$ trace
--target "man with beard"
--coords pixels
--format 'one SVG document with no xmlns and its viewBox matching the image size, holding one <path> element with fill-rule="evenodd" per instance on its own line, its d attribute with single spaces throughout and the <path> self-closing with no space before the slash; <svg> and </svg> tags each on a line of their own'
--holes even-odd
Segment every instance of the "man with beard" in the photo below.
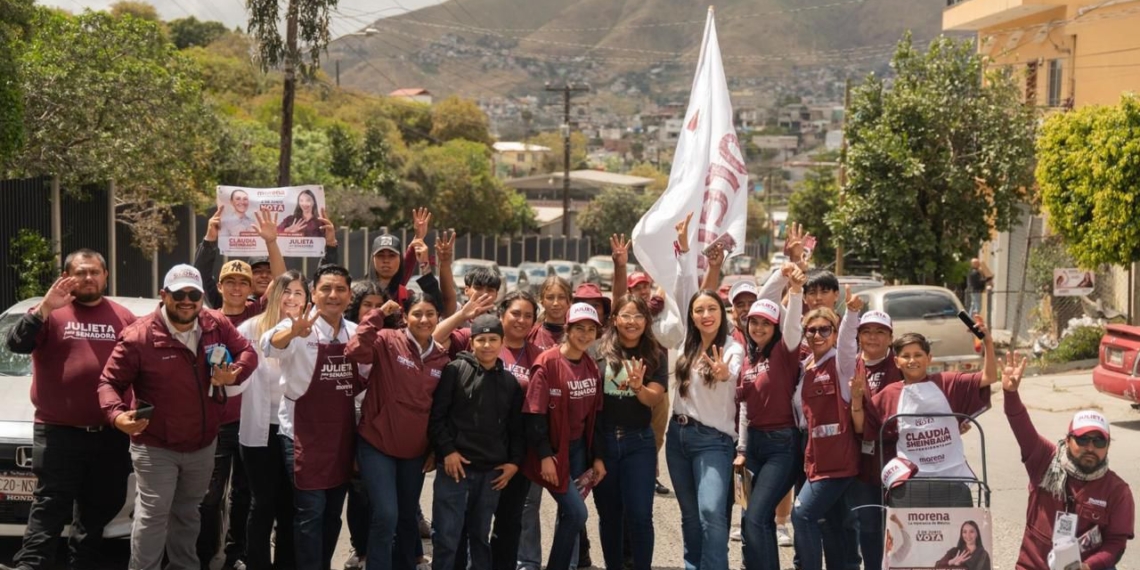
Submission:
<svg viewBox="0 0 1140 570">
<path fill-rule="evenodd" d="M 124 306 L 104 298 L 108 272 L 102 254 L 84 248 L 67 255 L 63 273 L 40 302 L 20 319 L 7 335 L 7 345 L 13 353 L 32 355 L 31 399 L 35 409 L 32 461 L 33 471 L 38 478 L 22 548 L 14 557 L 15 568 L 37 570 L 53 566 L 57 544 L 65 525 L 71 524 L 68 567 L 85 570 L 94 566 L 105 527 L 123 507 L 130 465 L 126 437 L 109 426 L 100 409 L 96 391 L 100 375 L 115 346 L 118 334 L 136 319 Z"/>
<path fill-rule="evenodd" d="M 1110 442 L 1110 428 L 1107 420 L 1101 413 L 1091 410 L 1079 411 L 1074 415 L 1065 438 L 1054 443 L 1038 434 L 1017 390 L 1026 366 L 1026 359 L 1012 352 L 1007 355 L 1001 375 L 1006 415 L 1021 450 L 1021 456 L 1030 480 L 1026 526 L 1016 568 L 1020 570 L 1034 570 L 1059 567 L 1063 560 L 1075 560 L 1079 553 L 1081 570 L 1102 570 L 1116 568 L 1128 541 L 1134 537 L 1134 499 L 1128 484 L 1108 468 L 1107 458 Z"/>
<path fill-rule="evenodd" d="M 137 482 L 137 497 L 132 530 L 130 568 L 134 570 L 159 570 L 165 550 L 170 570 L 200 570 L 196 546 L 200 525 L 199 506 L 207 491 L 214 465 L 215 446 L 226 402 L 224 386 L 242 382 L 257 368 L 258 357 L 254 349 L 225 317 L 214 311 L 202 311 L 204 292 L 200 273 L 190 265 L 177 265 L 167 273 L 160 295 L 163 302 L 153 314 L 141 318 L 123 332 L 101 375 L 98 388 L 99 401 L 106 418 L 117 428 L 131 436 L 130 451 Z M 122 398 L 132 388 L 138 407 L 133 411 Z"/>
</svg>

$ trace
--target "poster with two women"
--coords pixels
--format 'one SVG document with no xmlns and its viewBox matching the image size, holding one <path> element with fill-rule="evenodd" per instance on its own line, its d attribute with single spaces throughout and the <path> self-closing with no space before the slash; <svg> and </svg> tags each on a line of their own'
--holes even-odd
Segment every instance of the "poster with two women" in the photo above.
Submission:
<svg viewBox="0 0 1140 570">
<path fill-rule="evenodd" d="M 221 216 L 218 239 L 218 248 L 223 255 L 235 257 L 248 257 L 263 256 L 267 254 L 265 244 L 258 231 L 256 213 L 269 214 L 268 220 L 276 226 L 278 238 L 277 243 L 284 257 L 319 257 L 324 254 L 325 240 L 322 218 L 325 207 L 324 187 L 317 185 L 308 185 L 280 188 L 250 188 L 218 185 L 216 199 Z"/>
<path fill-rule="evenodd" d="M 941 570 L 945 569 L 992 570 L 991 551 L 993 545 L 991 517 L 988 510 L 980 508 L 888 508 L 886 514 L 887 519 L 885 537 L 884 570 Z"/>
</svg>

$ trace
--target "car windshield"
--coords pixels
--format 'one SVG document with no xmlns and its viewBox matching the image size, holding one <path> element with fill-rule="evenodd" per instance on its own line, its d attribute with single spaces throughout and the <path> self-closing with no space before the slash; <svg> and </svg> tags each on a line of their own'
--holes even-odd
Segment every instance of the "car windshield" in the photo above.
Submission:
<svg viewBox="0 0 1140 570">
<path fill-rule="evenodd" d="M 452 265 L 452 272 L 454 277 L 457 278 L 464 276 L 475 268 L 480 266 L 480 264 L 464 262 L 457 262 Z"/>
<path fill-rule="evenodd" d="M 504 276 L 507 282 L 512 284 L 518 281 L 518 271 L 507 271 Z"/>
<path fill-rule="evenodd" d="M 526 272 L 529 278 L 540 281 L 544 279 L 549 275 L 545 266 L 537 266 L 535 267 L 529 267 L 525 269 Z"/>
<path fill-rule="evenodd" d="M 924 318 L 939 317 L 951 317 L 957 314 L 958 309 L 952 297 L 935 291 L 911 291 L 887 294 L 884 301 L 884 311 L 894 320 L 920 320 Z"/>
<path fill-rule="evenodd" d="M 0 376 L 30 376 L 32 364 L 30 355 L 12 353 L 8 348 L 6 343 L 0 343 Z M 0 338 L 6 338 L 9 332 L 18 322 L 22 316 L 21 314 L 7 314 L 0 318 Z"/>
<path fill-rule="evenodd" d="M 569 275 L 571 272 L 571 265 L 567 264 L 551 264 L 559 275 Z"/>
<path fill-rule="evenodd" d="M 588 266 L 589 265 L 596 268 L 600 270 L 612 270 L 614 266 L 612 259 L 607 259 L 603 258 L 601 259 L 595 259 L 588 262 Z"/>
</svg>

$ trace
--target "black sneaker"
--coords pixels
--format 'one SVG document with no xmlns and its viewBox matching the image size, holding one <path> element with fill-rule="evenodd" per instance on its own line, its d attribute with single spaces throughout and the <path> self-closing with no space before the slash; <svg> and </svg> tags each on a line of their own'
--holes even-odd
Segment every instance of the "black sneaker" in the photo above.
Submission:
<svg viewBox="0 0 1140 570">
<path fill-rule="evenodd" d="M 659 495 L 667 495 L 671 493 L 670 489 L 662 484 L 658 478 L 656 481 L 655 492 Z"/>
<path fill-rule="evenodd" d="M 344 563 L 343 570 L 362 570 L 365 566 L 365 558 L 362 554 L 357 553 L 355 549 L 351 549 L 349 558 Z"/>
</svg>

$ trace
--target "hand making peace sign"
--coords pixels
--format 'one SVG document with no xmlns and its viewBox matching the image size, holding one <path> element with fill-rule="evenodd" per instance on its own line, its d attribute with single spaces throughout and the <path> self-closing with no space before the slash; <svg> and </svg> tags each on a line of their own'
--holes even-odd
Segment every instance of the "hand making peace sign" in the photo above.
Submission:
<svg viewBox="0 0 1140 570">
<path fill-rule="evenodd" d="M 703 363 L 708 366 L 714 379 L 720 382 L 728 381 L 730 375 L 730 371 L 727 363 L 723 362 L 724 349 L 713 344 L 710 348 L 708 353 L 702 354 L 701 358 Z"/>
</svg>

